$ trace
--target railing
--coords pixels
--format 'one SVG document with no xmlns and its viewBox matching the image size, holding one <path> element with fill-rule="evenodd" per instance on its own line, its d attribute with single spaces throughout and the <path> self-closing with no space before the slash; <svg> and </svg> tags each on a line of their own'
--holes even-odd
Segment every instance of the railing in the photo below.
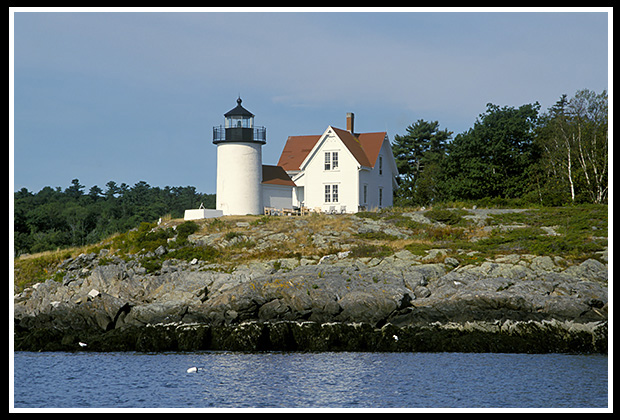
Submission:
<svg viewBox="0 0 620 420">
<path fill-rule="evenodd" d="M 262 126 L 250 128 L 226 128 L 222 125 L 213 127 L 213 143 L 218 143 L 226 141 L 244 141 L 266 143 L 266 128 Z"/>
</svg>

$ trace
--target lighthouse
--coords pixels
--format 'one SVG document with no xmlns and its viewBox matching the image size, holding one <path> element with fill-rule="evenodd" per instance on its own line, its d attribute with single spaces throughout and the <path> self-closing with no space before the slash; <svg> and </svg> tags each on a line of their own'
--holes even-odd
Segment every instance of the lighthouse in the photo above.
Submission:
<svg viewBox="0 0 620 420">
<path fill-rule="evenodd" d="M 223 215 L 263 214 L 262 191 L 261 187 L 262 177 L 262 147 L 266 142 L 266 127 L 254 127 L 254 115 L 241 105 L 242 101 L 239 97 L 235 108 L 224 114 L 226 125 L 213 127 L 213 142 L 217 147 L 217 158 L 216 209 L 222 211 Z"/>
</svg>

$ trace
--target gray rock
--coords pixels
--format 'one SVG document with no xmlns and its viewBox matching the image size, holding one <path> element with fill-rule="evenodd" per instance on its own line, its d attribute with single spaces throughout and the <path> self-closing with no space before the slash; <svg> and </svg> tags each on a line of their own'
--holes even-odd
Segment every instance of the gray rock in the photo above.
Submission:
<svg viewBox="0 0 620 420">
<path fill-rule="evenodd" d="M 100 265 L 96 254 L 84 254 L 61 263 L 70 281 L 57 282 L 50 279 L 26 289 L 14 297 L 14 314 L 17 342 L 50 347 L 57 340 L 72 344 L 74 334 L 107 334 L 108 347 L 89 342 L 88 349 L 133 348 L 164 348 L 175 343 L 188 347 L 226 341 L 210 334 L 210 328 L 233 328 L 243 324 L 245 329 L 234 330 L 240 340 L 244 330 L 251 347 L 272 339 L 286 348 L 347 348 L 337 340 L 349 340 L 357 346 L 369 345 L 354 335 L 355 331 L 342 326 L 352 323 L 387 329 L 378 336 L 364 336 L 378 345 L 389 326 L 427 328 L 434 323 L 485 326 L 485 331 L 495 331 L 490 326 L 508 322 L 523 323 L 511 333 L 523 332 L 528 322 L 573 322 L 577 325 L 606 322 L 608 266 L 594 259 L 564 269 L 568 262 L 545 256 L 508 255 L 477 265 L 462 265 L 445 257 L 444 263 L 426 264 L 408 251 L 402 250 L 386 258 L 360 259 L 334 254 L 316 264 L 317 259 L 288 259 L 247 263 L 230 273 L 207 269 L 203 264 L 198 271 L 196 264 L 166 260 L 159 275 L 147 274 L 136 259 L 128 262 L 106 255 L 106 265 Z M 336 236 L 315 234 L 314 238 L 332 245 Z M 204 325 L 193 340 L 188 325 Z M 278 325 L 267 332 L 258 322 Z M 183 330 L 156 325 L 185 326 Z M 288 324 L 283 321 L 311 324 Z M 78 273 L 87 268 L 82 278 Z M 197 242 L 205 237 L 194 237 Z"/>
<path fill-rule="evenodd" d="M 415 222 L 425 224 L 433 224 L 433 223 L 430 219 L 426 218 L 423 214 L 423 212 L 410 212 L 408 213 L 402 213 L 402 216 L 408 217 L 412 219 Z"/>
<path fill-rule="evenodd" d="M 290 314 L 291 308 L 287 305 L 280 299 L 275 299 L 271 301 L 266 303 L 261 306 L 258 312 L 258 319 L 262 321 L 275 321 L 286 318 L 285 315 Z"/>
<path fill-rule="evenodd" d="M 413 291 L 414 295 L 416 299 L 421 299 L 429 297 L 432 293 L 429 289 L 423 286 L 417 286 Z"/>
<path fill-rule="evenodd" d="M 606 265 L 594 259 L 589 259 L 578 265 L 572 266 L 564 270 L 564 274 L 579 279 L 583 279 L 597 281 L 607 282 L 608 278 L 608 270 Z"/>
<path fill-rule="evenodd" d="M 530 264 L 530 268 L 536 271 L 558 271 L 559 269 L 554 263 L 551 257 L 547 256 L 540 256 L 533 259 Z"/>
<path fill-rule="evenodd" d="M 458 260 L 456 258 L 450 257 L 446 257 L 444 260 L 444 264 L 445 264 L 452 267 L 456 267 L 460 264 Z"/>
<path fill-rule="evenodd" d="M 374 325 L 385 320 L 393 311 L 397 309 L 397 303 L 388 297 L 380 294 L 362 291 L 355 291 L 347 293 L 338 302 L 343 311 L 337 315 L 336 320 L 343 322 L 365 322 Z"/>
</svg>

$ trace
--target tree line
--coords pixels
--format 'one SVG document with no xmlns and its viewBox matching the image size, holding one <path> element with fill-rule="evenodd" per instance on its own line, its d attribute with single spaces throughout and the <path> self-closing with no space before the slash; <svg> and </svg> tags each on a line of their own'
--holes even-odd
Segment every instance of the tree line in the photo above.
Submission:
<svg viewBox="0 0 620 420">
<path fill-rule="evenodd" d="M 165 215 L 175 218 L 183 217 L 184 210 L 198 207 L 201 203 L 207 208 L 215 208 L 215 195 L 198 193 L 194 187 L 154 187 L 142 180 L 131 187 L 124 183 L 119 185 L 114 181 L 109 181 L 104 190 L 95 185 L 87 192 L 78 179 L 73 179 L 70 186 L 63 190 L 59 187 L 54 189 L 48 186 L 35 193 L 31 192 L 24 188 L 14 194 L 14 251 L 16 255 L 39 252 L 72 246 L 81 246 L 98 242 L 114 233 L 127 231 L 138 226 L 145 221 L 152 222 Z"/>
<path fill-rule="evenodd" d="M 587 89 L 577 91 L 570 100 L 565 94 L 547 111 L 541 113 L 538 102 L 517 107 L 500 106 L 489 103 L 485 112 L 479 115 L 471 129 L 452 137 L 453 132 L 441 128 L 438 121 L 429 122 L 421 119 L 406 128 L 406 135 L 395 135 L 393 149 L 399 172 L 399 187 L 395 193 L 395 204 L 402 206 L 417 206 L 450 201 L 496 201 L 508 200 L 552 206 L 574 203 L 607 203 L 608 195 L 608 96 L 605 90 L 598 94 Z"/>
<path fill-rule="evenodd" d="M 541 113 L 539 103 L 513 107 L 488 104 L 485 112 L 479 115 L 472 128 L 452 138 L 453 132 L 441 128 L 438 121 L 429 122 L 421 119 L 406 128 L 406 134 L 395 136 L 392 148 L 399 172 L 399 187 L 395 192 L 394 203 L 398 206 L 423 206 L 452 201 L 509 202 L 535 203 L 546 206 L 558 206 L 573 203 L 608 203 L 608 105 L 607 92 L 596 93 L 584 88 L 569 99 L 565 94 L 546 112 Z M 103 190 L 95 185 L 87 193 L 77 178 L 66 189 L 46 187 L 36 194 L 24 188 L 14 194 L 14 246 L 16 255 L 95 243 L 113 234 L 134 228 L 144 221 L 152 222 L 167 214 L 174 218 L 183 217 L 184 210 L 198 207 L 202 202 L 205 208 L 215 208 L 215 194 L 196 193 L 195 187 L 153 187 L 142 180 L 132 187 L 124 183 L 108 182 Z"/>
</svg>

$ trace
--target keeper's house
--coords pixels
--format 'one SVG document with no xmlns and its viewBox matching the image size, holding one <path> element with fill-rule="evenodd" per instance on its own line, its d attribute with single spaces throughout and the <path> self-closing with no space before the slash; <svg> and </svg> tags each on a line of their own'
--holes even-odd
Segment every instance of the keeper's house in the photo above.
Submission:
<svg viewBox="0 0 620 420">
<path fill-rule="evenodd" d="M 347 113 L 345 130 L 329 126 L 321 135 L 292 136 L 288 138 L 280 157 L 278 164 L 289 176 L 295 186 L 291 188 L 293 206 L 321 212 L 352 213 L 391 206 L 393 202 L 393 191 L 397 187 L 396 178 L 398 174 L 387 132 L 354 133 L 354 113 Z"/>
</svg>

